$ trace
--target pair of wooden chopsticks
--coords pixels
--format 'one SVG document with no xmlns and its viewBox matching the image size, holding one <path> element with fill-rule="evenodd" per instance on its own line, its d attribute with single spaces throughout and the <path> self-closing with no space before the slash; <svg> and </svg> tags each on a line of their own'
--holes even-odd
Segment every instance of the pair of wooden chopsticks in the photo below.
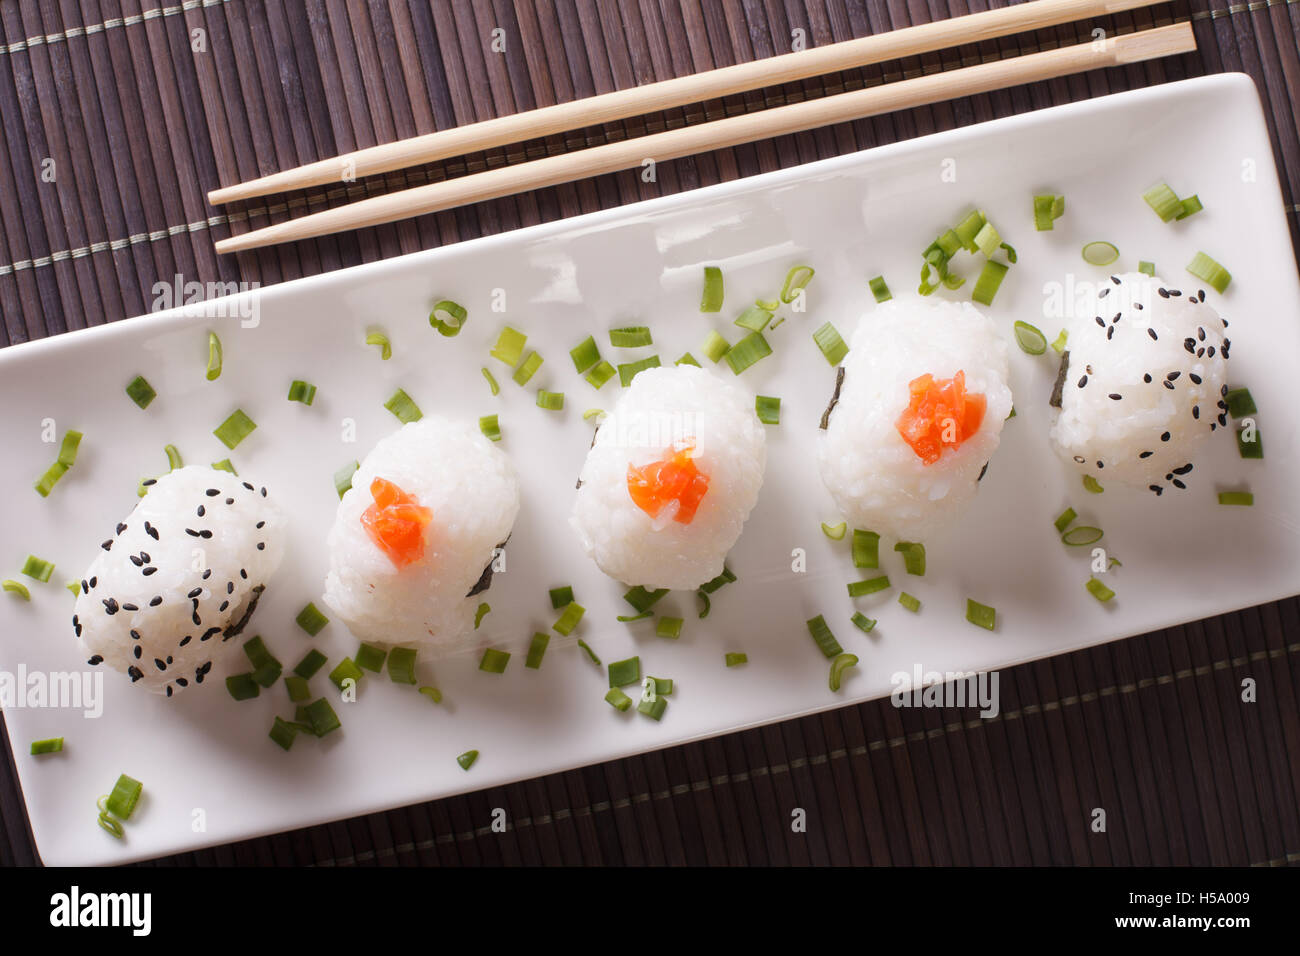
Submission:
<svg viewBox="0 0 1300 956">
<path fill-rule="evenodd" d="M 1185 22 L 1022 56 L 1017 56 L 694 125 L 491 170 L 371 198 L 230 237 L 215 243 L 220 254 L 371 226 L 639 166 L 649 157 L 657 162 L 833 124 L 1104 67 L 1135 63 L 1194 50 L 1196 46 L 1190 24 Z M 763 87 L 1151 5 L 1164 0 L 1032 0 L 1019 4 L 663 81 L 364 149 L 210 192 L 213 205 L 295 189 L 342 182 L 433 161 Z"/>
</svg>

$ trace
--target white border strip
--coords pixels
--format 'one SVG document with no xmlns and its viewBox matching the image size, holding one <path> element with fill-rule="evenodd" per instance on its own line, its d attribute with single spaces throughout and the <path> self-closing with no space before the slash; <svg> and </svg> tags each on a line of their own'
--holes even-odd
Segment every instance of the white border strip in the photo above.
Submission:
<svg viewBox="0 0 1300 956">
<path fill-rule="evenodd" d="M 112 18 L 100 23 L 83 26 L 74 26 L 57 33 L 34 36 L 8 44 L 0 44 L 0 55 L 18 53 L 37 46 L 50 45 L 75 37 L 88 36 L 104 32 L 111 29 L 135 25 L 151 19 L 171 16 L 197 9 L 224 5 L 229 0 L 186 0 L 177 5 L 149 9 L 141 13 L 119 18 Z"/>
</svg>

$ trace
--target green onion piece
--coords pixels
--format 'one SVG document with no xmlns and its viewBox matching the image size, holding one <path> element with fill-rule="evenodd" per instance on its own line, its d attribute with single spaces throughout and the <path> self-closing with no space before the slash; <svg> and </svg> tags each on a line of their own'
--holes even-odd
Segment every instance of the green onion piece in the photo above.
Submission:
<svg viewBox="0 0 1300 956">
<path fill-rule="evenodd" d="M 944 286 L 950 290 L 954 290 L 964 285 L 966 279 L 954 273 L 943 277 L 941 281 Z"/>
<path fill-rule="evenodd" d="M 244 673 L 226 677 L 225 684 L 230 695 L 236 702 L 255 698 L 260 695 L 260 686 L 254 679 L 252 673 Z"/>
<path fill-rule="evenodd" d="M 1191 262 L 1187 265 L 1186 270 L 1194 276 L 1203 280 L 1213 287 L 1218 293 L 1224 293 L 1231 280 L 1231 275 L 1225 268 L 1212 258 L 1204 253 L 1198 251 Z"/>
<path fill-rule="evenodd" d="M 634 348 L 652 345 L 653 341 L 650 329 L 644 326 L 633 326 L 613 329 L 609 330 L 609 337 L 612 346 L 620 348 Z"/>
<path fill-rule="evenodd" d="M 476 607 L 474 629 L 478 629 L 480 627 L 482 620 L 491 610 L 490 604 L 486 602 L 482 602 Z"/>
<path fill-rule="evenodd" d="M 623 687 L 632 684 L 639 684 L 641 679 L 640 661 L 638 655 L 624 660 L 612 662 L 608 666 L 609 687 Z"/>
<path fill-rule="evenodd" d="M 57 461 L 52 464 L 34 484 L 33 486 L 41 497 L 48 497 L 55 485 L 68 471 L 69 467 L 61 462 Z"/>
<path fill-rule="evenodd" d="M 650 618 L 654 616 L 652 611 L 646 611 L 641 613 L 632 615 L 617 615 L 616 620 L 623 623 L 633 622 Z"/>
<path fill-rule="evenodd" d="M 602 359 L 585 377 L 586 381 L 598 390 L 604 386 L 609 380 L 617 374 L 617 371 L 613 365 L 607 361 Z"/>
<path fill-rule="evenodd" d="M 315 649 L 311 649 L 294 668 L 294 674 L 305 679 L 309 679 L 316 674 L 327 661 L 326 655 Z"/>
<path fill-rule="evenodd" d="M 403 389 L 399 388 L 388 401 L 384 403 L 384 407 L 405 424 L 422 420 L 423 414 L 418 406 Z"/>
<path fill-rule="evenodd" d="M 685 352 L 680 358 L 676 360 L 675 365 L 690 365 L 698 368 L 702 366 L 699 363 L 690 352 Z"/>
<path fill-rule="evenodd" d="M 41 740 L 33 741 L 30 746 L 30 755 L 41 755 L 61 752 L 64 748 L 64 737 L 57 737 Z"/>
<path fill-rule="evenodd" d="M 1017 320 L 1014 324 L 1014 332 L 1017 343 L 1023 352 L 1032 355 L 1040 355 L 1045 353 L 1047 346 L 1046 338 L 1039 329 L 1028 323 Z"/>
<path fill-rule="evenodd" d="M 729 652 L 724 655 L 725 666 L 729 668 L 742 665 L 748 662 L 747 654 L 742 652 Z"/>
<path fill-rule="evenodd" d="M 1138 272 L 1146 275 L 1150 277 L 1154 277 L 1156 272 L 1154 263 L 1150 261 L 1140 260 L 1138 266 Z"/>
<path fill-rule="evenodd" d="M 530 351 L 524 360 L 512 375 L 513 380 L 520 386 L 526 385 L 543 363 L 544 359 L 535 351 Z"/>
<path fill-rule="evenodd" d="M 1230 388 L 1224 398 L 1229 413 L 1233 418 L 1237 419 L 1256 414 L 1258 410 L 1252 395 L 1247 387 Z"/>
<path fill-rule="evenodd" d="M 369 346 L 378 346 L 380 349 L 381 360 L 386 361 L 390 359 L 392 355 L 392 350 L 390 341 L 386 334 L 376 328 L 370 328 L 365 338 L 364 343 Z"/>
<path fill-rule="evenodd" d="M 532 637 L 524 665 L 528 669 L 539 669 L 549 644 L 550 636 L 542 632 L 535 632 Z"/>
<path fill-rule="evenodd" d="M 229 458 L 216 462 L 211 465 L 212 469 L 225 471 L 232 474 L 237 475 L 237 472 Z"/>
<path fill-rule="evenodd" d="M 1175 218 L 1182 209 L 1182 204 L 1172 189 L 1163 182 L 1143 192 L 1142 198 L 1157 214 L 1163 222 L 1168 222 Z"/>
<path fill-rule="evenodd" d="M 137 487 L 137 497 L 142 498 L 148 493 L 149 487 L 156 483 L 157 479 L 155 478 L 147 478 L 145 479 L 141 479 Z"/>
<path fill-rule="evenodd" d="M 1068 330 L 1062 329 L 1056 338 L 1051 344 L 1052 349 L 1059 354 L 1063 352 L 1068 340 Z"/>
<path fill-rule="evenodd" d="M 255 636 L 243 644 L 243 649 L 254 669 L 251 675 L 252 679 L 261 686 L 268 688 L 278 680 L 282 671 L 282 667 L 279 661 L 269 652 L 260 636 Z"/>
<path fill-rule="evenodd" d="M 847 531 L 847 523 L 842 521 L 834 525 L 829 525 L 825 522 L 821 523 L 821 528 L 825 536 L 830 539 L 838 541 L 843 539 Z"/>
<path fill-rule="evenodd" d="M 576 602 L 572 602 L 566 607 L 558 620 L 552 625 L 552 629 L 563 636 L 569 636 L 585 614 L 585 608 Z"/>
<path fill-rule="evenodd" d="M 272 728 L 268 735 L 276 744 L 286 751 L 290 750 L 298 732 L 296 725 L 277 716 L 274 720 Z"/>
<path fill-rule="evenodd" d="M 1100 581 L 1095 578 L 1090 578 L 1085 585 L 1087 591 L 1095 597 L 1100 602 L 1105 603 L 1111 600 L 1116 594 Z"/>
<path fill-rule="evenodd" d="M 116 782 L 105 803 L 105 811 L 123 821 L 129 820 L 136 806 L 143 789 L 142 783 L 125 774 L 121 774 Z"/>
<path fill-rule="evenodd" d="M 1081 255 L 1085 262 L 1097 266 L 1107 266 L 1119 259 L 1119 250 L 1115 245 L 1107 241 L 1092 241 L 1082 246 Z"/>
<path fill-rule="evenodd" d="M 352 479 L 359 467 L 359 463 L 354 460 L 353 462 L 346 464 L 337 470 L 333 476 L 334 485 L 340 500 L 352 486 Z"/>
<path fill-rule="evenodd" d="M 737 581 L 737 576 L 724 565 L 722 573 L 705 584 L 701 585 L 700 590 L 709 593 L 714 593 L 726 584 Z M 657 596 L 654 600 L 658 600 Z"/>
<path fill-rule="evenodd" d="M 415 666 L 417 655 L 417 650 L 413 648 L 401 647 L 395 647 L 388 652 L 387 669 L 391 682 L 412 685 L 416 684 Z"/>
<path fill-rule="evenodd" d="M 654 682 L 656 695 L 672 695 L 674 687 L 674 680 L 649 676 L 646 679 Z"/>
<path fill-rule="evenodd" d="M 118 839 L 124 839 L 124 832 L 120 822 L 115 819 L 106 812 L 101 812 L 98 817 L 98 825 L 105 830 Z"/>
<path fill-rule="evenodd" d="M 309 602 L 299 613 L 295 619 L 299 627 L 314 637 L 329 623 L 329 618 L 322 613 L 313 603 Z"/>
<path fill-rule="evenodd" d="M 606 415 L 604 409 L 594 408 L 590 408 L 583 412 L 583 419 L 586 423 L 597 419 L 597 427 L 602 423 Z"/>
<path fill-rule="evenodd" d="M 882 276 L 877 276 L 869 280 L 869 287 L 877 303 L 882 303 L 892 299 L 892 294 Z"/>
<path fill-rule="evenodd" d="M 142 409 L 146 409 L 156 396 L 156 392 L 148 382 L 141 376 L 137 375 L 126 387 L 126 394 Z"/>
<path fill-rule="evenodd" d="M 80 589 L 79 582 L 74 580 L 75 581 L 70 581 L 65 584 L 65 588 L 71 592 L 74 597 L 80 594 Z M 24 592 L 27 589 L 23 588 Z"/>
<path fill-rule="evenodd" d="M 668 703 L 666 697 L 657 697 L 652 701 L 643 700 L 638 703 L 637 708 L 638 712 L 657 721 L 661 720 Z"/>
<path fill-rule="evenodd" d="M 716 364 L 730 350 L 730 345 L 723 336 L 716 331 L 711 331 L 701 346 L 701 350 L 707 358 Z"/>
<path fill-rule="evenodd" d="M 1061 535 L 1062 543 L 1068 546 L 1087 546 L 1095 543 L 1103 537 L 1103 530 L 1094 526 L 1081 525 L 1072 528 Z"/>
<path fill-rule="evenodd" d="M 734 324 L 745 329 L 756 332 L 762 331 L 772 321 L 773 313 L 756 305 L 749 307 L 734 320 Z"/>
<path fill-rule="evenodd" d="M 972 299 L 987 306 L 991 305 L 993 300 L 1008 269 L 1007 266 L 994 260 L 987 260 L 984 265 L 972 291 Z"/>
<path fill-rule="evenodd" d="M 322 697 L 309 704 L 303 709 L 306 720 L 310 725 L 315 736 L 322 737 L 341 727 L 341 723 L 327 698 Z"/>
<path fill-rule="evenodd" d="M 855 612 L 851 619 L 852 623 L 865 633 L 870 633 L 874 628 L 877 622 L 875 620 L 868 618 L 860 612 Z"/>
<path fill-rule="evenodd" d="M 1204 208 L 1198 196 L 1194 194 L 1192 196 L 1179 200 L 1181 208 L 1175 217 L 1176 220 L 1183 220 L 1200 211 Z"/>
<path fill-rule="evenodd" d="M 544 390 L 539 390 L 537 395 L 536 402 L 538 407 L 548 410 L 562 410 L 564 406 L 564 392 L 552 392 Z"/>
<path fill-rule="evenodd" d="M 499 386 L 496 380 L 487 367 L 482 367 L 481 372 L 488 384 L 490 388 L 492 395 L 495 396 L 499 394 Z"/>
<path fill-rule="evenodd" d="M 583 640 L 579 639 L 576 643 L 587 655 L 591 662 L 597 666 L 601 666 L 601 661 L 592 648 Z"/>
<path fill-rule="evenodd" d="M 697 597 L 703 602 L 703 607 L 698 613 L 699 619 L 707 618 L 711 609 L 711 600 L 708 593 L 701 589 L 696 592 Z"/>
<path fill-rule="evenodd" d="M 467 318 L 467 310 L 456 302 L 449 300 L 441 300 L 435 304 L 429 315 L 429 324 L 445 337 L 454 337 L 461 331 Z"/>
<path fill-rule="evenodd" d="M 1034 195 L 1033 200 L 1033 206 L 1035 226 L 1038 231 L 1048 231 L 1054 229 L 1054 220 L 1062 215 L 1064 211 L 1064 197 L 1052 195 Z"/>
<path fill-rule="evenodd" d="M 1068 507 L 1055 519 L 1054 524 L 1058 533 L 1063 533 L 1068 526 L 1073 522 L 1077 515 L 1072 507 Z"/>
<path fill-rule="evenodd" d="M 54 563 L 30 555 L 26 558 L 20 572 L 29 577 L 44 583 L 49 581 L 55 568 Z"/>
<path fill-rule="evenodd" d="M 512 368 L 517 364 L 522 356 L 527 336 L 509 326 L 505 326 L 499 336 L 495 345 L 490 351 L 491 356 L 503 362 Z"/>
<path fill-rule="evenodd" d="M 558 610 L 566 607 L 574 601 L 574 594 L 571 586 L 564 586 L 562 587 L 550 589 L 548 593 L 552 604 L 552 608 Z"/>
<path fill-rule="evenodd" d="M 825 657 L 829 659 L 841 654 L 843 650 L 821 614 L 805 622 L 810 634 Z"/>
<path fill-rule="evenodd" d="M 874 578 L 848 583 L 847 588 L 849 596 L 853 598 L 864 596 L 887 589 L 891 586 L 887 575 L 882 575 Z"/>
<path fill-rule="evenodd" d="M 898 603 L 908 610 L 914 613 L 918 612 L 921 606 L 920 600 L 906 592 L 901 592 L 898 599 Z"/>
<path fill-rule="evenodd" d="M 845 670 L 858 664 L 859 660 L 855 654 L 841 653 L 832 660 L 828 683 L 830 691 L 836 692 L 840 690 L 843 674 Z"/>
<path fill-rule="evenodd" d="M 670 639 L 674 640 L 679 639 L 684 622 L 682 618 L 676 617 L 663 616 L 659 618 L 656 624 L 656 635 L 661 638 Z"/>
<path fill-rule="evenodd" d="M 1258 428 L 1256 428 L 1253 440 L 1248 441 L 1244 436 L 1246 428 L 1239 428 L 1236 432 L 1236 440 L 1240 459 L 1263 459 L 1262 437 Z"/>
<path fill-rule="evenodd" d="M 1018 260 L 1018 256 L 1015 249 L 1009 244 L 1005 242 L 1000 243 L 1000 248 L 1006 251 L 1008 262 L 1014 265 Z"/>
<path fill-rule="evenodd" d="M 213 433 L 227 448 L 232 450 L 238 446 L 257 426 L 241 409 L 236 409 Z"/>
<path fill-rule="evenodd" d="M 381 673 L 387 656 L 386 649 L 361 641 L 355 656 L 355 662 L 358 667 L 377 673 Z"/>
<path fill-rule="evenodd" d="M 313 404 L 317 389 L 315 385 L 299 380 L 294 380 L 291 384 L 287 397 L 289 401 L 295 401 L 310 406 Z"/>
<path fill-rule="evenodd" d="M 628 387 L 638 373 L 647 369 L 660 367 L 661 363 L 658 355 L 653 355 L 647 358 L 632 363 L 620 364 L 617 368 L 622 387 Z"/>
<path fill-rule="evenodd" d="M 1089 493 L 1099 494 L 1104 492 L 1104 489 L 1093 475 L 1084 475 L 1082 481 L 1084 487 Z"/>
<path fill-rule="evenodd" d="M 724 287 L 723 276 L 720 268 L 713 266 L 705 266 L 703 290 L 700 309 L 701 313 L 715 313 L 720 311 L 724 300 Z"/>
<path fill-rule="evenodd" d="M 668 593 L 668 589 L 658 589 L 652 592 L 639 585 L 628 590 L 624 595 L 624 600 L 639 612 L 646 612 L 658 601 Z"/>
<path fill-rule="evenodd" d="M 821 352 L 832 367 L 839 365 L 848 352 L 848 347 L 832 323 L 826 322 L 813 333 L 813 338 Z"/>
<path fill-rule="evenodd" d="M 308 681 L 301 676 L 291 675 L 284 678 L 287 693 L 291 702 L 298 703 L 306 700 L 310 697 L 310 693 Z"/>
<path fill-rule="evenodd" d="M 443 699 L 443 694 L 438 688 L 431 686 L 421 686 L 418 690 L 419 693 L 431 699 L 433 703 L 440 704 Z"/>
<path fill-rule="evenodd" d="M 1219 505 L 1248 506 L 1254 506 L 1253 493 L 1249 492 L 1233 491 L 1227 492 L 1219 492 L 1217 497 Z"/>
<path fill-rule="evenodd" d="M 854 529 L 852 539 L 852 557 L 855 568 L 879 568 L 878 548 L 880 535 L 872 531 Z"/>
<path fill-rule="evenodd" d="M 789 269 L 780 293 L 780 300 L 784 303 L 791 303 L 795 298 L 809 283 L 815 274 L 815 270 L 808 265 L 797 265 Z"/>
<path fill-rule="evenodd" d="M 508 664 L 511 654 L 494 648 L 486 648 L 479 664 L 479 670 L 496 674 L 504 673 Z"/>
<path fill-rule="evenodd" d="M 80 443 L 83 437 L 83 433 L 69 429 L 63 438 L 56 461 L 68 468 L 72 467 L 75 463 Z"/>
<path fill-rule="evenodd" d="M 174 470 L 184 467 L 182 456 L 178 450 L 174 445 L 169 444 L 165 446 L 164 451 L 167 457 L 169 465 L 169 470 Z"/>
<path fill-rule="evenodd" d="M 926 554 L 924 544 L 917 542 L 899 542 L 894 545 L 894 550 L 903 554 L 906 572 L 911 575 L 924 576 L 926 572 Z"/>
<path fill-rule="evenodd" d="M 996 612 L 993 607 L 979 603 L 971 599 L 967 599 L 966 606 L 966 620 L 975 625 L 990 631 L 995 630 L 996 618 Z"/>
<path fill-rule="evenodd" d="M 757 395 L 756 400 L 756 414 L 761 423 L 768 425 L 779 425 L 780 421 L 781 398 L 777 397 Z"/>
<path fill-rule="evenodd" d="M 16 594 L 17 596 L 26 601 L 30 601 L 30 592 L 24 584 L 18 581 L 11 579 L 5 579 L 0 584 L 0 588 L 5 592 Z"/>
<path fill-rule="evenodd" d="M 589 336 L 569 351 L 576 371 L 580 374 L 585 373 L 597 363 L 600 359 L 598 348 L 593 336 Z"/>
<path fill-rule="evenodd" d="M 993 257 L 1002 241 L 1000 236 L 995 227 L 990 222 L 985 222 L 975 237 L 974 242 L 977 248 L 987 257 Z"/>
<path fill-rule="evenodd" d="M 976 251 L 975 239 L 979 231 L 987 221 L 984 212 L 977 210 L 970 213 L 954 226 L 952 231 L 958 238 L 966 250 L 970 252 Z"/>
<path fill-rule="evenodd" d="M 502 437 L 497 414 L 479 417 L 479 426 L 483 435 L 493 442 L 497 442 L 501 441 Z"/>
<path fill-rule="evenodd" d="M 209 332 L 208 337 L 208 358 L 206 372 L 206 380 L 211 381 L 216 380 L 222 374 L 223 352 L 221 342 L 215 333 Z"/>
<path fill-rule="evenodd" d="M 621 712 L 625 712 L 629 710 L 632 704 L 632 698 L 616 687 L 610 689 L 607 693 L 604 698 L 607 702 L 617 710 Z"/>
<path fill-rule="evenodd" d="M 341 691 L 345 689 L 345 681 L 350 679 L 354 686 L 360 682 L 363 676 L 362 671 L 351 658 L 344 657 L 329 674 L 329 678 Z"/>
</svg>

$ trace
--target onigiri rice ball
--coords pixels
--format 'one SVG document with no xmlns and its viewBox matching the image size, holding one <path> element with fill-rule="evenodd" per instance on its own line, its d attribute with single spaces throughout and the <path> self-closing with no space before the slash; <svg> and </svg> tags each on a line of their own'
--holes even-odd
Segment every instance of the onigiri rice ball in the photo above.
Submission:
<svg viewBox="0 0 1300 956">
<path fill-rule="evenodd" d="M 1166 489 L 1184 489 L 1194 455 L 1211 432 L 1226 425 L 1227 362 L 1231 343 L 1225 335 L 1226 323 L 1205 300 L 1205 291 L 1194 287 L 1176 288 L 1156 277 L 1129 272 L 1102 282 L 1067 326 L 1068 338 L 1052 403 L 1060 409 L 1049 432 L 1053 445 L 1062 459 L 1103 484 L 1110 481 L 1149 489 L 1158 496 Z"/>
<path fill-rule="evenodd" d="M 968 302 L 899 300 L 894 298 L 862 316 L 851 340 L 818 446 L 818 466 L 823 481 L 843 516 L 852 526 L 899 539 L 917 540 L 956 517 L 973 499 L 984 470 L 999 445 L 1001 430 L 1013 404 L 1008 383 L 1008 348 L 990 319 Z M 914 434 L 915 448 L 899 428 L 924 412 L 912 409 L 914 383 L 928 384 L 929 390 L 952 389 L 958 381 L 971 402 L 984 401 L 978 427 L 965 427 L 972 422 L 937 422 L 929 446 Z"/>
<path fill-rule="evenodd" d="M 75 633 L 92 665 L 103 664 L 126 673 L 132 682 L 168 696 L 203 682 L 215 660 L 239 646 L 233 639 L 244 631 L 283 555 L 284 516 L 268 495 L 267 489 L 234 474 L 201 466 L 188 466 L 159 477 L 128 516 L 118 523 L 81 580 L 72 620 Z"/>
<path fill-rule="evenodd" d="M 327 540 L 329 563 L 324 599 L 358 639 L 382 645 L 421 645 L 440 653 L 465 649 L 480 594 L 490 586 L 498 548 L 504 548 L 521 504 L 518 478 L 509 458 L 475 424 L 427 415 L 380 440 L 361 463 L 343 497 Z M 401 500 L 379 502 L 394 487 Z"/>
<path fill-rule="evenodd" d="M 765 433 L 755 414 L 754 395 L 702 368 L 685 365 L 647 369 L 638 374 L 600 425 L 579 476 L 579 485 L 570 521 L 583 548 L 604 573 L 628 585 L 657 589 L 694 589 L 721 574 L 727 553 L 735 544 L 758 497 L 766 462 Z"/>
</svg>

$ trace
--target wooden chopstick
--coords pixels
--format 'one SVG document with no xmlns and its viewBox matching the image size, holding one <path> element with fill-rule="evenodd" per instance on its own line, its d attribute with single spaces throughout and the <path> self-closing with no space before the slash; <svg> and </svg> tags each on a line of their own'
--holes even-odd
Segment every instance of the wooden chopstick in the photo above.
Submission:
<svg viewBox="0 0 1300 956">
<path fill-rule="evenodd" d="M 259 229 L 216 242 L 216 251 L 226 253 L 371 226 L 634 167 L 650 157 L 657 162 L 954 98 L 1101 68 L 1138 62 L 1195 50 L 1196 44 L 1190 23 L 1183 23 L 928 75 L 617 142 L 387 194 Z"/>
<path fill-rule="evenodd" d="M 460 155 L 759 88 L 781 84 L 871 64 L 1152 5 L 1165 0 L 1033 0 L 1015 5 L 908 27 L 876 35 L 739 64 L 493 119 L 364 149 L 209 192 L 208 200 L 215 205 L 284 191 L 334 183 L 351 180 Z"/>
</svg>

